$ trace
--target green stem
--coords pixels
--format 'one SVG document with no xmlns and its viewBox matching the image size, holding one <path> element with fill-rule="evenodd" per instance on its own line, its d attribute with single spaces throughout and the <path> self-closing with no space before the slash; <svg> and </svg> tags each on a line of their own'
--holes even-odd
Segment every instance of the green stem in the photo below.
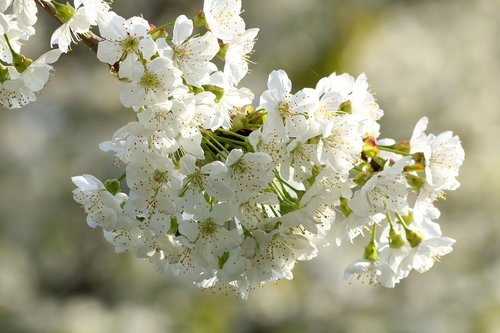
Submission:
<svg viewBox="0 0 500 333">
<path fill-rule="evenodd" d="M 224 142 L 230 144 L 235 144 L 246 148 L 246 143 L 244 142 L 223 137 L 217 136 L 216 139 L 217 140 L 221 142 Z"/>
<path fill-rule="evenodd" d="M 372 227 L 372 231 L 371 242 L 373 244 L 375 244 L 376 233 L 377 229 L 377 225 L 375 222 Z"/>
<path fill-rule="evenodd" d="M 404 156 L 408 156 L 413 154 L 411 154 L 406 152 L 401 151 L 385 146 L 377 146 L 379 149 L 385 151 L 397 154 Z"/>
<path fill-rule="evenodd" d="M 227 157 L 227 151 L 224 147 L 224 151 L 221 151 L 218 147 L 211 143 L 211 141 L 210 141 L 205 138 L 203 138 L 206 144 L 215 150 L 225 158 Z"/>
<path fill-rule="evenodd" d="M 274 173 L 276 177 L 280 182 L 281 183 L 285 185 L 292 190 L 297 193 L 301 191 L 300 190 L 296 188 L 291 185 L 286 181 L 282 178 L 277 170 L 274 170 Z"/>
<path fill-rule="evenodd" d="M 163 29 L 165 29 L 171 27 L 175 25 L 175 22 L 170 22 L 165 24 L 164 24 L 157 27 L 149 32 L 151 34 L 153 34 Z"/>
<path fill-rule="evenodd" d="M 405 231 L 406 232 L 411 231 L 407 225 L 406 224 L 406 223 L 400 214 L 396 212 L 397 213 L 395 213 L 398 220 L 403 227 Z"/>
<path fill-rule="evenodd" d="M 124 172 L 117 180 L 120 182 L 126 178 L 126 172 Z"/>
<path fill-rule="evenodd" d="M 220 128 L 220 129 L 216 130 L 224 134 L 230 135 L 240 139 L 244 141 L 247 141 L 248 139 L 248 137 L 241 135 L 237 133 L 235 133 L 231 131 Z"/>
</svg>

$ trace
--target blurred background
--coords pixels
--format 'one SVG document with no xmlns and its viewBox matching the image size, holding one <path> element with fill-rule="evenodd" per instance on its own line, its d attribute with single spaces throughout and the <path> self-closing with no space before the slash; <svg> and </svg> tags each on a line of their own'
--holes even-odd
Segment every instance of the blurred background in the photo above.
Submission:
<svg viewBox="0 0 500 333">
<path fill-rule="evenodd" d="M 259 96 L 265 88 L 268 73 L 274 69 L 285 69 L 292 79 L 295 90 L 314 85 L 318 79 L 333 72 L 356 75 L 365 72 L 385 115 L 382 122 L 382 137 L 408 139 L 417 120 L 426 114 L 430 119 L 430 132 L 454 131 L 462 140 L 466 153 L 466 161 L 459 178 L 463 186 L 438 205 L 443 214 L 440 220 L 444 234 L 457 240 L 454 252 L 444 258 L 425 274 L 413 273 L 394 289 L 343 283 L 343 268 L 362 253 L 359 247 L 325 247 L 314 261 L 297 264 L 294 280 L 269 285 L 252 292 L 247 300 L 200 290 L 173 276 L 157 274 L 151 266 L 126 254 L 117 255 L 98 231 L 87 227 L 82 209 L 72 200 L 70 176 L 90 173 L 102 179 L 120 176 L 121 172 L 112 165 L 112 156 L 98 150 L 98 143 L 109 139 L 115 130 L 134 119 L 132 112 L 119 106 L 117 83 L 84 45 L 80 45 L 56 64 L 56 74 L 35 103 L 21 111 L 0 112 L 0 333 L 37 332 L 63 333 L 236 332 L 247 333 L 344 332 L 397 333 L 430 332 L 500 332 L 500 232 L 499 223 L 500 178 L 499 174 L 500 110 L 500 0 L 245 0 L 243 16 L 248 26 L 261 28 L 253 59 L 252 73 L 242 82 Z M 141 14 L 156 25 L 172 21 L 179 14 L 191 16 L 203 5 L 202 0 L 114 0 L 114 11 L 125 17 Z M 25 50 L 34 59 L 47 50 L 50 35 L 57 26 L 53 20 L 41 13 L 36 36 Z"/>
</svg>

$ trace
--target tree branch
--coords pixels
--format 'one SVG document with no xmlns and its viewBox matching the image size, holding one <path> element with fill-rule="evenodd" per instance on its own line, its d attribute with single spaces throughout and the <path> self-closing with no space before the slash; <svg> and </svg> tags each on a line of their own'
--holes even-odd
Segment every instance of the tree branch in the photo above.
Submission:
<svg viewBox="0 0 500 333">
<path fill-rule="evenodd" d="M 98 43 L 103 40 L 101 37 L 91 32 L 89 32 L 85 34 L 78 34 L 78 36 L 93 52 L 97 53 Z M 55 19 L 60 23 L 64 23 L 56 16 L 56 12 L 54 8 L 54 7 L 46 3 L 42 0 L 35 0 L 36 3 L 38 7 L 42 9 Z"/>
</svg>

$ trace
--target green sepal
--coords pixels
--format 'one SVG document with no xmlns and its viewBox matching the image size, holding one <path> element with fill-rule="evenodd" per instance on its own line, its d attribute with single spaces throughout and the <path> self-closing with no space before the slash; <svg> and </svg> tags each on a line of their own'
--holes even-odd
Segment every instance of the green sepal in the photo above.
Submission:
<svg viewBox="0 0 500 333">
<path fill-rule="evenodd" d="M 214 85 L 203 85 L 203 89 L 206 91 L 212 92 L 216 97 L 215 102 L 218 104 L 224 95 L 224 89 Z"/>
<path fill-rule="evenodd" d="M 113 195 L 115 195 L 119 193 L 121 189 L 121 186 L 119 181 L 115 179 L 109 179 L 104 182 L 104 184 L 105 188 Z"/>
<path fill-rule="evenodd" d="M 371 174 L 370 172 L 362 171 L 364 172 L 360 172 L 355 176 L 354 180 L 355 184 L 356 184 L 361 187 L 371 178 Z"/>
<path fill-rule="evenodd" d="M 377 245 L 372 241 L 365 247 L 364 254 L 363 258 L 368 261 L 373 262 L 375 262 L 379 260 L 379 254 Z"/>
<path fill-rule="evenodd" d="M 349 206 L 348 203 L 348 199 L 344 197 L 340 197 L 340 207 L 341 211 L 345 218 L 351 215 L 352 211 Z"/>
<path fill-rule="evenodd" d="M 10 75 L 7 67 L 3 65 L 0 62 L 0 83 L 2 83 L 8 80 L 10 80 Z"/>
<path fill-rule="evenodd" d="M 207 24 L 205 17 L 204 12 L 200 10 L 192 19 L 193 22 L 195 27 L 205 27 Z"/>
<path fill-rule="evenodd" d="M 413 231 L 409 229 L 407 229 L 406 232 L 406 238 L 408 241 L 411 247 L 414 248 L 418 246 L 422 241 L 423 239 L 423 235 L 415 231 Z"/>
<path fill-rule="evenodd" d="M 74 9 L 68 1 L 64 5 L 59 3 L 55 1 L 51 2 L 54 7 L 56 12 L 55 15 L 64 23 L 68 22 L 75 14 L 76 12 L 75 7 Z"/>
<path fill-rule="evenodd" d="M 339 111 L 341 111 L 348 114 L 352 114 L 352 105 L 350 100 L 343 102 L 339 107 Z"/>
<path fill-rule="evenodd" d="M 170 228 L 168 232 L 168 234 L 175 235 L 177 235 L 179 225 L 175 216 L 171 217 L 171 223 Z"/>
<path fill-rule="evenodd" d="M 389 243 L 390 248 L 397 249 L 401 248 L 404 245 L 404 241 L 401 235 L 399 234 L 391 227 L 388 237 Z"/>
</svg>

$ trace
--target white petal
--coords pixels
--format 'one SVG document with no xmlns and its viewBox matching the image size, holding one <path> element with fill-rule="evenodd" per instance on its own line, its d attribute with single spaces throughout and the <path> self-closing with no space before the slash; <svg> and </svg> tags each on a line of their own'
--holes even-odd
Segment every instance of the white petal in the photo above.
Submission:
<svg viewBox="0 0 500 333">
<path fill-rule="evenodd" d="M 177 46 L 181 45 L 192 33 L 193 31 L 193 24 L 192 20 L 188 19 L 185 15 L 181 15 L 176 19 L 173 31 L 173 36 L 172 43 Z"/>
</svg>

